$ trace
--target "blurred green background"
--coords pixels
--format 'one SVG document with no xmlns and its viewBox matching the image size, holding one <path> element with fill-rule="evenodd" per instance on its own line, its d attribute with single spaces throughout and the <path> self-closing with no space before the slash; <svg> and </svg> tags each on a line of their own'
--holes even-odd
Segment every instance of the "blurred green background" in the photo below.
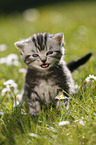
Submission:
<svg viewBox="0 0 96 145">
<path fill-rule="evenodd" d="M 20 0 L 0 0 L 0 112 L 6 114 L 0 118 L 0 122 L 3 126 L 0 126 L 0 145 L 9 145 L 13 144 L 20 145 L 32 144 L 49 145 L 66 145 L 96 145 L 96 80 L 94 80 L 96 73 L 96 1 L 89 0 L 75 1 L 68 0 L 64 1 L 58 1 L 58 2 L 51 0 L 47 1 L 31 0 L 24 1 Z M 90 52 L 94 53 L 89 61 L 82 67 L 77 70 L 73 73 L 73 77 L 77 86 L 78 93 L 74 95 L 68 110 L 64 109 L 64 112 L 61 108 L 62 113 L 59 115 L 53 110 L 48 110 L 49 121 L 46 116 L 46 112 L 41 116 L 40 121 L 37 126 L 31 121 L 28 116 L 24 115 L 24 118 L 22 118 L 22 112 L 15 113 L 15 115 L 11 115 L 13 110 L 14 101 L 18 102 L 20 96 L 24 85 L 25 75 L 24 73 L 20 72 L 22 67 L 24 71 L 26 68 L 25 64 L 21 60 L 19 50 L 15 48 L 14 43 L 19 40 L 26 38 L 38 32 L 47 32 L 54 33 L 63 32 L 65 39 L 65 61 L 68 62 L 74 59 L 81 57 Z M 8 91 L 8 87 L 3 83 L 11 79 L 14 85 L 15 86 L 11 87 L 11 91 Z M 26 133 L 32 132 L 41 136 L 39 139 L 34 138 L 27 135 Z M 65 126 L 58 127 L 58 123 L 63 120 L 71 123 Z M 90 74 L 93 76 L 93 80 L 85 84 L 84 85 L 85 80 Z M 22 135 L 20 127 L 18 125 L 18 121 L 20 121 L 24 130 L 25 134 Z M 51 130 L 46 129 L 50 126 L 55 127 L 55 132 Z M 32 128 L 27 130 L 30 120 Z M 3 130 L 5 126 L 5 131 Z M 86 88 L 84 92 L 84 88 Z"/>
<path fill-rule="evenodd" d="M 29 8 L 34 8 L 44 5 L 52 4 L 53 3 L 54 4 L 60 2 L 67 2 L 82 1 L 95 1 L 93 0 L 58 0 L 60 1 L 56 0 L 26 0 L 28 1 L 20 0 L 0 0 L 0 13 L 9 13 L 18 11 L 22 11 Z"/>
</svg>

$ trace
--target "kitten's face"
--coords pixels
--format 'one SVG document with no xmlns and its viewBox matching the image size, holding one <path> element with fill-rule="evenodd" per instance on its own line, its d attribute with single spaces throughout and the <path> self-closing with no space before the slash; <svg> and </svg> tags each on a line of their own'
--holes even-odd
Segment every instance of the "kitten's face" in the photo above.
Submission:
<svg viewBox="0 0 96 145">
<path fill-rule="evenodd" d="M 34 68 L 44 71 L 42 70 L 47 70 L 51 68 L 55 65 L 58 64 L 61 58 L 63 52 L 62 52 L 64 48 L 62 48 L 62 46 L 64 43 L 64 37 L 63 33 L 52 34 L 44 33 L 37 33 L 39 34 L 35 34 L 31 37 L 30 37 L 27 39 L 20 41 L 16 42 L 15 45 L 20 50 L 22 57 L 23 61 L 29 66 L 33 68 Z"/>
</svg>

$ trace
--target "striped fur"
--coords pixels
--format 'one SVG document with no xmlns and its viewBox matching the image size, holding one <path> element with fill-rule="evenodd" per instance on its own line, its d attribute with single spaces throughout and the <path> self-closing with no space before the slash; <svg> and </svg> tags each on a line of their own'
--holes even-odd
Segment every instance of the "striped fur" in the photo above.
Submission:
<svg viewBox="0 0 96 145">
<path fill-rule="evenodd" d="M 28 104 L 29 108 L 29 112 L 32 114 L 40 113 L 42 109 L 42 106 L 56 106 L 56 105 L 58 101 L 54 98 L 63 90 L 68 93 L 70 93 L 74 92 L 74 84 L 71 73 L 70 72 L 66 66 L 66 65 L 63 59 L 64 55 L 64 49 L 62 46 L 64 43 L 64 35 L 61 33 L 54 34 L 44 33 L 37 33 L 39 34 L 35 34 L 27 39 L 20 41 L 15 43 L 15 46 L 19 49 L 22 54 L 22 58 L 28 67 L 25 82 L 24 93 L 22 99 L 24 102 Z"/>
<path fill-rule="evenodd" d="M 35 34 L 33 35 L 32 40 L 35 45 L 35 47 L 39 49 L 39 51 L 41 51 L 45 49 L 47 50 L 47 46 L 46 43 L 47 45 L 47 40 L 48 34 L 46 33 L 41 34 L 43 33 L 41 33 L 36 34 L 38 35 Z"/>
<path fill-rule="evenodd" d="M 46 33 L 37 33 L 39 34 L 35 34 L 27 39 L 16 42 L 15 45 L 20 51 L 21 52 L 23 61 L 25 62 L 28 67 L 26 76 L 25 81 L 24 94 L 23 92 L 22 101 L 26 104 L 27 104 L 29 108 L 29 112 L 32 114 L 40 113 L 42 109 L 42 106 L 48 107 L 51 106 L 55 107 L 58 103 L 59 102 L 55 99 L 56 95 L 57 97 L 63 89 L 65 93 L 66 92 L 64 95 L 67 93 L 72 94 L 74 91 L 74 83 L 70 70 L 71 66 L 70 62 L 67 66 L 66 63 L 64 61 L 64 46 L 63 48 L 64 41 L 64 37 L 63 33 L 52 34 Z M 68 101 L 67 99 L 67 103 L 69 104 Z M 73 61 L 72 64 L 73 66 Z M 78 65 L 77 63 L 76 66 Z"/>
</svg>

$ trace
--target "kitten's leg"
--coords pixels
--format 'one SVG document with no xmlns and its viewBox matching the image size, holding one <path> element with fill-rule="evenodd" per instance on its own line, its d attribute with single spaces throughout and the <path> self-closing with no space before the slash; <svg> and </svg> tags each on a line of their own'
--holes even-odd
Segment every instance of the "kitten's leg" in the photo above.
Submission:
<svg viewBox="0 0 96 145">
<path fill-rule="evenodd" d="M 22 102 L 21 100 L 22 104 L 22 105 L 26 106 L 25 107 L 31 115 L 35 115 L 40 113 L 41 112 L 41 108 L 39 99 L 36 93 L 32 92 L 32 89 L 31 91 L 29 85 L 25 84 L 23 95 L 22 98 Z"/>
<path fill-rule="evenodd" d="M 32 103 L 32 101 L 28 103 L 29 107 L 29 113 L 32 115 L 37 115 L 41 113 L 41 109 L 40 102 L 38 101 L 33 101 Z"/>
<path fill-rule="evenodd" d="M 33 115 L 39 115 L 37 114 L 41 113 L 41 108 L 40 99 L 38 95 L 37 96 L 36 92 L 31 92 L 31 94 L 26 94 L 26 96 L 23 96 L 25 103 L 28 109 L 30 114 Z"/>
</svg>

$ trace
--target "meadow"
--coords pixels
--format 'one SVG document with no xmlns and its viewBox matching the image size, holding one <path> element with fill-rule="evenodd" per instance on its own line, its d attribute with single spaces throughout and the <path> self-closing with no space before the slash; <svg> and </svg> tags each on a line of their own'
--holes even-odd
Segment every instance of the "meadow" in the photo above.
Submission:
<svg viewBox="0 0 96 145">
<path fill-rule="evenodd" d="M 5 15 L 0 15 L 0 116 L 0 145 L 46 145 L 96 145 L 96 1 L 92 2 L 78 2 L 60 3 L 52 5 L 40 7 L 36 9 L 27 10 L 21 13 L 18 12 L 13 14 Z M 22 89 L 24 85 L 25 76 L 26 70 L 26 66 L 21 60 L 19 51 L 15 48 L 14 43 L 19 40 L 29 37 L 33 34 L 40 32 L 47 32 L 54 33 L 63 32 L 64 34 L 66 44 L 65 47 L 65 61 L 68 62 L 83 56 L 88 53 L 92 51 L 93 55 L 89 61 L 83 66 L 78 69 L 73 73 L 73 77 L 75 82 L 76 88 L 76 94 L 72 95 L 72 100 L 70 101 L 70 105 L 68 110 L 61 106 L 59 109 L 53 108 L 46 110 L 42 110 L 42 114 L 37 117 L 31 117 L 29 113 L 25 109 L 23 106 L 14 108 L 18 102 L 20 96 L 21 98 Z"/>
</svg>

